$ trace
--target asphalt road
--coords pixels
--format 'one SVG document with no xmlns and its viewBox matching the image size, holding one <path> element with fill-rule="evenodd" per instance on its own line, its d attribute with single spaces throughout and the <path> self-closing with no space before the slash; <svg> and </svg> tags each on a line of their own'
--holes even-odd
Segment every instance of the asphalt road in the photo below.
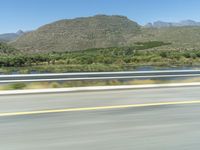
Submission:
<svg viewBox="0 0 200 150">
<path fill-rule="evenodd" d="M 0 113 L 7 112 L 32 111 L 35 110 L 55 109 L 70 108 L 95 107 L 104 106 L 127 105 L 132 104 L 140 104 L 158 102 L 166 102 L 181 101 L 185 101 L 200 100 L 200 87 L 180 87 L 176 88 L 165 88 L 149 89 L 127 90 L 106 91 L 90 92 L 79 92 L 69 93 L 47 94 L 21 95 L 0 96 Z"/>
<path fill-rule="evenodd" d="M 57 149 L 84 150 L 131 150 L 136 149 L 147 150 L 169 150 L 173 149 L 180 150 L 200 149 L 200 104 L 193 104 L 169 105 L 129 108 L 124 108 L 82 111 L 57 113 L 34 114 L 14 116 L 0 117 L 0 149 L 5 150 L 53 150 Z M 86 108 L 105 106 L 114 106 L 138 104 L 145 104 L 177 101 L 175 102 L 200 100 L 200 87 L 184 87 L 182 88 L 143 89 L 137 90 L 105 91 L 95 92 L 68 93 L 33 95 L 26 95 L 4 96 L 0 96 L 0 114 L 7 112 L 14 112 L 33 111 L 50 109 L 79 108 Z"/>
</svg>

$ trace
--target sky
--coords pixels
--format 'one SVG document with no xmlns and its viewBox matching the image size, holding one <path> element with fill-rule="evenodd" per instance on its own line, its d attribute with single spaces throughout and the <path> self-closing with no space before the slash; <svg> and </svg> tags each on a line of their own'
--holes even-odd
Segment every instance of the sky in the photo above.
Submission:
<svg viewBox="0 0 200 150">
<path fill-rule="evenodd" d="M 130 19 L 135 21 L 142 25 L 151 22 L 159 20 L 166 21 L 170 21 L 174 22 L 182 20 L 191 19 L 196 21 L 200 21 L 200 0 L 0 0 L 0 16 L 1 20 L 0 25 L 0 33 L 4 33 L 15 32 L 20 29 L 25 31 L 34 30 L 43 25 L 49 23 L 62 19 L 69 19 L 79 17 L 92 16 L 97 14 L 118 15 L 122 15 L 126 16 Z"/>
</svg>

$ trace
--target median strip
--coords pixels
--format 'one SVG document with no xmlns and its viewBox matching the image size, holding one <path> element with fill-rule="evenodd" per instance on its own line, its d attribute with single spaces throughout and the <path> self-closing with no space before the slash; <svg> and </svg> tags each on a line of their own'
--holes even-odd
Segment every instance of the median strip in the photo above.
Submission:
<svg viewBox="0 0 200 150">
<path fill-rule="evenodd" d="M 162 102 L 158 103 L 140 104 L 125 105 L 109 106 L 105 106 L 95 107 L 77 108 L 71 108 L 61 109 L 43 110 L 34 111 L 16 112 L 4 113 L 0 113 L 0 117 L 18 116 L 29 115 L 47 114 L 52 113 L 56 113 L 73 112 L 90 111 L 107 110 L 118 109 L 133 108 L 146 107 L 157 106 L 174 105 L 181 105 L 196 104 L 200 104 L 200 100 L 196 101 L 188 101 L 170 102 Z"/>
</svg>

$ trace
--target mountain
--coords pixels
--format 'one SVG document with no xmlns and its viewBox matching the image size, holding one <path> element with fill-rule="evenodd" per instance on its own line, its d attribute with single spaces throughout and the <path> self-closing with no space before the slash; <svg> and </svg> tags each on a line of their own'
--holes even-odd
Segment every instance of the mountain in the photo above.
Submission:
<svg viewBox="0 0 200 150">
<path fill-rule="evenodd" d="M 19 30 L 15 33 L 18 35 L 23 35 L 25 32 L 21 30 Z"/>
<path fill-rule="evenodd" d="M 14 41 L 10 42 L 9 44 L 17 49 L 22 50 L 28 52 L 41 52 L 64 51 L 70 51 L 83 50 L 93 48 L 119 47 L 128 46 L 133 46 L 137 42 L 159 41 L 168 43 L 172 44 L 159 47 L 159 49 L 167 49 L 172 50 L 176 49 L 183 50 L 181 49 L 193 50 L 191 49 L 200 50 L 200 27 L 199 23 L 191 20 L 187 20 L 176 23 L 165 22 L 159 21 L 153 23 L 149 23 L 145 28 L 139 25 L 135 22 L 130 20 L 126 17 L 117 15 L 112 16 L 102 15 L 95 15 L 97 16 L 62 20 L 45 25 L 34 31 L 25 33 Z"/>
<path fill-rule="evenodd" d="M 185 20 L 183 21 L 182 21 L 178 23 L 177 22 L 177 26 L 200 26 L 200 22 L 198 22 L 191 20 Z"/>
<path fill-rule="evenodd" d="M 192 26 L 200 26 L 200 22 L 198 22 L 191 20 L 182 20 L 184 21 L 176 22 L 168 22 L 158 21 L 151 23 L 147 23 L 145 26 L 145 27 L 150 28 L 156 28 L 171 27 L 185 27 L 189 26 L 187 27 Z"/>
<path fill-rule="evenodd" d="M 111 16 L 105 15 L 95 15 L 97 16 L 62 20 L 45 25 L 41 27 L 35 31 L 24 34 L 15 41 L 10 43 L 19 49 L 30 51 L 67 51 L 82 50 L 92 48 L 100 48 L 118 46 L 126 46 L 130 37 L 137 36 L 140 32 L 140 26 L 135 22 L 128 19 L 127 17 L 115 15 Z"/>
<path fill-rule="evenodd" d="M 25 33 L 21 30 L 20 30 L 15 33 L 10 33 L 0 34 L 0 41 L 3 42 L 8 42 L 12 41 L 16 39 L 20 36 L 24 34 Z"/>
<path fill-rule="evenodd" d="M 137 36 L 133 37 L 128 41 L 131 43 L 139 42 L 156 41 L 161 41 L 166 43 L 170 43 L 172 44 L 168 45 L 156 48 L 156 49 L 165 50 L 200 50 L 200 27 L 198 26 L 188 26 L 184 27 L 174 27 L 156 28 L 142 28 L 141 33 Z"/>
</svg>

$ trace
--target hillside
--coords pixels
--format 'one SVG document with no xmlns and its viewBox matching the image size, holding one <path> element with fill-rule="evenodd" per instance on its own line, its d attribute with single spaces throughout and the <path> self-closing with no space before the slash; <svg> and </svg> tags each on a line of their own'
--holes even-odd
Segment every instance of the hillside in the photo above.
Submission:
<svg viewBox="0 0 200 150">
<path fill-rule="evenodd" d="M 176 26 L 157 28 L 149 28 L 143 27 L 123 16 L 115 16 L 97 15 L 97 16 L 58 21 L 41 27 L 37 30 L 32 32 L 26 33 L 10 44 L 20 50 L 24 50 L 27 52 L 37 52 L 68 51 L 83 50 L 93 48 L 121 47 L 128 46 L 134 46 L 136 42 L 160 41 L 172 44 L 153 49 L 176 50 L 200 50 L 200 26 Z M 179 23 L 190 25 L 192 21 L 184 21 Z M 199 22 L 195 22 L 196 24 Z"/>
<path fill-rule="evenodd" d="M 168 28 L 143 28 L 140 36 L 134 37 L 130 40 L 130 42 L 141 41 L 143 42 L 148 41 L 161 41 L 169 43 L 171 43 L 172 44 L 167 46 L 161 47 L 159 47 L 159 49 L 180 50 L 192 50 L 194 49 L 199 50 L 200 48 L 200 40 L 199 42 L 200 36 L 200 27 L 172 27 Z"/>
<path fill-rule="evenodd" d="M 19 53 L 21 51 L 19 51 L 11 46 L 10 46 L 3 42 L 0 42 L 0 55 L 6 54 L 7 55 L 15 53 Z"/>
<path fill-rule="evenodd" d="M 68 20 L 63 20 L 52 23 L 41 27 L 37 30 L 29 33 L 27 33 L 22 36 L 15 41 L 10 44 L 20 49 L 31 51 L 65 51 L 82 50 L 92 48 L 98 48 L 124 46 L 128 45 L 128 42 L 131 37 L 136 36 L 140 33 L 140 27 L 137 23 L 130 20 L 126 17 L 122 16 L 116 16 L 96 15 L 98 16 L 91 17 L 79 18 Z"/>
</svg>

